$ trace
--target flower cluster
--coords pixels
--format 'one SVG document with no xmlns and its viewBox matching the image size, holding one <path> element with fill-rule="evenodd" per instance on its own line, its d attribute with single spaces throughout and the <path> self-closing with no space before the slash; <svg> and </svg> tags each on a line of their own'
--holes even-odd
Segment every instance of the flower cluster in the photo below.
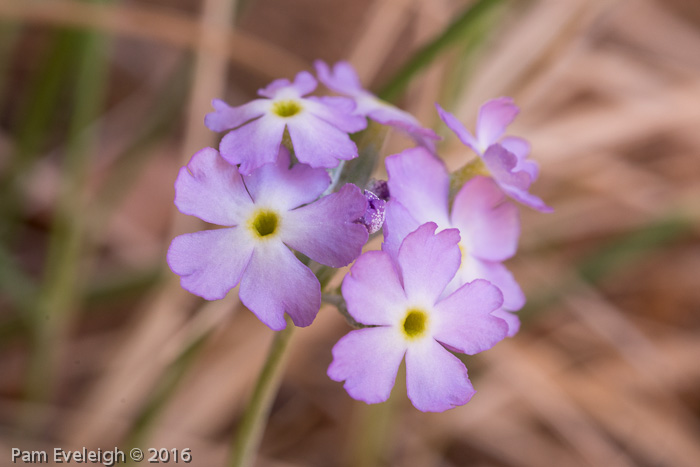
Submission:
<svg viewBox="0 0 700 467">
<path fill-rule="evenodd" d="M 405 357 L 408 396 L 416 408 L 423 411 L 442 411 L 468 402 L 475 392 L 464 365 L 452 352 L 474 354 L 488 349 L 520 328 L 516 313 L 526 302 L 523 292 L 503 262 L 515 255 L 520 231 L 519 211 L 507 197 L 543 212 L 552 210 L 528 190 L 540 171 L 528 157 L 529 143 L 519 138 L 502 136 L 519 111 L 510 98 L 493 99 L 481 107 L 474 137 L 455 117 L 438 106 L 439 116 L 477 156 L 458 176 L 450 175 L 436 154 L 435 142 L 440 138 L 407 113 L 365 91 L 355 71 L 346 61 L 330 66 L 318 60 L 315 65 L 318 80 L 340 96 L 309 96 L 319 84 L 312 74 L 301 71 L 293 81 L 279 79 L 258 91 L 260 98 L 236 107 L 214 99 L 214 111 L 205 117 L 206 127 L 224 134 L 218 149 L 206 148 L 196 153 L 177 176 L 175 204 L 181 212 L 222 227 L 178 236 L 168 250 L 168 262 L 185 289 L 208 300 L 220 299 L 239 284 L 239 300 L 273 331 L 285 328 L 287 314 L 296 326 L 310 326 L 320 308 L 322 287 L 311 267 L 339 268 L 355 261 L 341 286 L 343 310 L 357 327 L 334 345 L 328 377 L 343 384 L 352 397 L 372 404 L 388 399 L 401 362 Z M 358 147 L 350 135 L 366 129 L 369 120 L 401 130 L 413 138 L 417 146 L 386 158 L 388 181 L 374 181 L 365 186 L 335 184 L 344 162 L 358 157 Z M 383 230 L 384 240 L 381 251 L 361 252 L 369 236 Z"/>
</svg>

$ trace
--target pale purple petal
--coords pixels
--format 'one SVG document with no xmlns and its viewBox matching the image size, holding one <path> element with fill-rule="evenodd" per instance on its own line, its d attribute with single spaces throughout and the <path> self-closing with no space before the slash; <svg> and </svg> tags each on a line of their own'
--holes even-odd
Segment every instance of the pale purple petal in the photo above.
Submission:
<svg viewBox="0 0 700 467">
<path fill-rule="evenodd" d="M 395 266 L 387 253 L 379 251 L 368 251 L 361 255 L 351 268 L 350 273 L 345 276 L 342 286 L 342 294 L 346 301 L 348 312 L 357 322 L 367 325 L 393 325 L 405 314 L 406 297 Z"/>
<path fill-rule="evenodd" d="M 265 164 L 275 162 L 277 158 L 285 126 L 285 121 L 270 115 L 266 115 L 230 132 L 222 139 L 220 146 L 221 155 L 232 164 L 241 164 L 239 170 L 241 174 L 247 175 L 257 168 Z"/>
<path fill-rule="evenodd" d="M 486 279 L 500 289 L 503 294 L 504 300 L 503 307 L 508 310 L 519 310 L 525 303 L 526 299 L 522 290 L 510 271 L 502 264 L 498 262 L 483 261 L 473 257 L 467 257 L 464 263 L 460 268 L 457 274 L 456 280 L 458 285 L 470 282 L 475 279 Z"/>
<path fill-rule="evenodd" d="M 242 279 L 239 293 L 240 301 L 265 324 L 273 330 L 280 330 L 286 327 L 284 313 L 288 313 L 296 326 L 304 327 L 311 324 L 320 308 L 321 291 L 318 280 L 308 267 L 304 266 L 282 242 L 271 239 L 262 244 L 258 243 Z"/>
<path fill-rule="evenodd" d="M 355 158 L 358 154 L 356 145 L 347 134 L 328 123 L 312 115 L 303 114 L 288 123 L 288 128 L 293 145 L 295 154 L 300 162 L 305 163 L 313 167 L 333 168 L 338 165 L 339 159 L 348 160 Z"/>
<path fill-rule="evenodd" d="M 518 162 L 515 168 L 516 171 L 522 170 L 528 173 L 533 181 L 537 180 L 539 173 L 539 166 L 535 161 L 527 159 L 527 158 L 530 153 L 530 144 L 524 139 L 516 137 L 505 137 L 499 143 L 507 150 L 515 155 L 518 161 Z"/>
<path fill-rule="evenodd" d="M 333 67 L 332 71 L 326 63 L 317 59 L 314 63 L 319 80 L 328 88 L 336 92 L 353 96 L 356 92 L 364 92 L 358 76 L 354 69 L 348 62 L 344 61 L 337 62 Z"/>
<path fill-rule="evenodd" d="M 181 276 L 181 286 L 192 293 L 209 300 L 215 300 L 223 298 L 229 290 L 237 285 L 250 260 L 253 250 L 253 246 L 241 228 L 229 228 L 203 231 L 182 235 L 173 239 L 167 254 L 167 261 L 172 271 Z"/>
<path fill-rule="evenodd" d="M 300 71 L 295 77 L 293 85 L 302 97 L 303 96 L 312 92 L 317 88 L 317 82 L 313 75 L 307 71 Z"/>
<path fill-rule="evenodd" d="M 458 229 L 444 230 L 436 235 L 435 231 L 437 226 L 434 222 L 424 224 L 405 238 L 399 249 L 398 260 L 404 287 L 407 297 L 411 300 L 415 300 L 425 306 L 433 305 L 459 269 L 461 254 L 457 246 L 460 238 Z"/>
<path fill-rule="evenodd" d="M 367 115 L 373 120 L 383 124 L 391 126 L 403 132 L 409 136 L 415 141 L 417 145 L 424 147 L 433 154 L 435 154 L 435 141 L 442 139 L 433 130 L 422 127 L 418 121 L 410 114 L 402 110 L 388 104 L 382 102 L 375 98 L 373 99 L 377 102 L 374 109 L 370 110 Z"/>
<path fill-rule="evenodd" d="M 338 341 L 332 350 L 333 360 L 327 371 L 329 378 L 335 381 L 345 381 L 344 387 L 351 397 L 369 403 L 377 403 L 386 401 L 389 397 L 395 382 L 397 372 L 406 350 L 405 345 L 398 337 L 394 329 L 386 327 L 379 327 L 356 330 L 352 331 Z"/>
<path fill-rule="evenodd" d="M 520 320 L 516 313 L 501 308 L 501 309 L 495 311 L 491 314 L 505 321 L 508 327 L 508 331 L 507 336 L 512 337 L 519 331 L 520 327 Z"/>
<path fill-rule="evenodd" d="M 252 205 L 251 199 L 236 168 L 224 160 L 214 148 L 205 148 L 196 153 L 185 167 L 181 168 L 175 183 L 175 204 L 182 213 L 196 216 L 204 221 L 220 225 L 231 226 L 239 224 Z"/>
<path fill-rule="evenodd" d="M 525 139 L 517 137 L 509 136 L 501 139 L 502 140 L 498 143 L 516 156 L 519 161 L 525 160 L 530 153 L 531 147 L 529 143 Z"/>
<path fill-rule="evenodd" d="M 453 204 L 451 221 L 453 226 L 459 229 L 462 239 L 461 243 L 464 253 L 489 261 L 503 261 L 513 256 L 516 252 L 520 230 L 519 211 L 515 205 L 505 201 L 505 195 L 495 182 L 489 178 L 478 176 L 468 181 L 457 194 Z"/>
<path fill-rule="evenodd" d="M 363 216 L 367 203 L 366 199 L 359 188 L 351 184 L 346 184 L 337 192 L 322 198 L 314 203 L 289 212 L 285 214 L 282 227 L 282 240 L 292 248 L 304 254 L 315 261 L 333 267 L 343 267 L 359 256 L 368 236 L 367 230 L 362 224 L 354 222 Z"/>
<path fill-rule="evenodd" d="M 387 252 L 396 262 L 400 245 L 406 236 L 418 228 L 420 224 L 408 211 L 401 203 L 394 199 L 387 203 L 385 214 L 385 220 L 383 228 L 384 238 L 384 242 L 382 245 L 382 250 Z"/>
<path fill-rule="evenodd" d="M 445 166 L 424 148 L 412 148 L 386 158 L 386 166 L 389 177 L 388 182 L 390 192 L 392 197 L 400 202 L 411 214 L 415 219 L 421 223 L 433 221 L 443 228 L 449 226 L 448 215 L 448 204 L 449 178 Z"/>
<path fill-rule="evenodd" d="M 512 122 L 519 112 L 519 108 L 513 103 L 513 99 L 508 97 L 503 97 L 490 100 L 481 106 L 477 120 L 476 131 L 477 139 L 480 143 L 480 147 L 485 148 L 497 142 L 500 137 L 504 134 L 507 126 Z"/>
<path fill-rule="evenodd" d="M 257 99 L 237 107 L 231 107 L 223 101 L 219 99 L 215 99 L 211 102 L 215 110 L 205 116 L 205 126 L 213 131 L 220 132 L 236 128 L 245 123 L 261 116 L 266 113 L 269 107 L 269 101 L 262 99 Z"/>
<path fill-rule="evenodd" d="M 467 403 L 476 392 L 469 380 L 467 370 L 463 363 L 433 339 L 427 339 L 419 345 L 412 345 L 406 352 L 406 376 L 408 397 L 416 408 L 424 412 L 441 412 Z"/>
<path fill-rule="evenodd" d="M 300 97 L 314 91 L 317 85 L 316 79 L 307 71 L 302 71 L 297 74 L 293 83 L 286 79 L 277 79 L 264 88 L 257 91 L 259 95 L 265 97 L 272 99 L 282 96 L 287 97 Z"/>
<path fill-rule="evenodd" d="M 271 99 L 275 97 L 278 92 L 286 88 L 291 88 L 292 84 L 289 80 L 285 78 L 281 78 L 273 81 L 264 88 L 259 89 L 257 93 L 261 96 L 266 97 Z"/>
<path fill-rule="evenodd" d="M 419 121 L 409 113 L 381 100 L 363 88 L 356 72 L 348 62 L 337 62 L 331 71 L 326 62 L 316 61 L 315 66 L 320 80 L 331 90 L 353 97 L 357 105 L 355 113 L 359 115 L 366 116 L 377 122 L 394 127 L 408 134 L 419 144 L 434 152 L 434 145 L 432 141 L 441 139 L 435 132 L 430 129 L 422 127 Z"/>
<path fill-rule="evenodd" d="M 480 147 L 479 143 L 464 125 L 452 114 L 446 111 L 440 106 L 436 104 L 439 116 L 444 122 L 458 137 L 462 142 L 473 150 L 478 154 L 481 154 L 482 150 Z"/>
<path fill-rule="evenodd" d="M 462 286 L 449 296 L 435 305 L 435 320 L 433 337 L 440 342 L 460 352 L 472 355 L 490 348 L 506 337 L 508 328 L 505 321 L 490 314 L 501 307 L 503 302 L 503 297 L 499 289 L 485 280 L 476 280 Z"/>
<path fill-rule="evenodd" d="M 280 146 L 276 163 L 266 164 L 253 171 L 250 175 L 244 176 L 244 181 L 250 195 L 257 205 L 273 207 L 282 211 L 286 211 L 311 202 L 318 198 L 329 185 L 331 181 L 327 172 L 323 169 L 315 169 L 303 164 L 296 164 L 290 168 L 290 154 L 286 147 Z"/>
<path fill-rule="evenodd" d="M 380 123 L 395 127 L 412 136 L 418 136 L 425 138 L 437 140 L 442 139 L 431 129 L 423 127 L 417 119 L 409 113 L 389 104 L 378 104 L 376 108 L 369 113 L 368 117 Z"/>
<path fill-rule="evenodd" d="M 362 130 L 367 127 L 367 121 L 365 117 L 354 114 L 356 103 L 351 99 L 343 97 L 318 97 L 312 96 L 304 100 L 304 105 L 310 113 L 341 130 L 351 134 Z"/>
</svg>

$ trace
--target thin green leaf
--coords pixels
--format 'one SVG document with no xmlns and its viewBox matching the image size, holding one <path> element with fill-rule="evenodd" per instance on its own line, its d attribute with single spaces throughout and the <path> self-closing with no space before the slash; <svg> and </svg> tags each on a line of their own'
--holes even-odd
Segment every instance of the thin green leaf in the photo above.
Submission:
<svg viewBox="0 0 700 467">
<path fill-rule="evenodd" d="M 504 0 L 479 0 L 465 10 L 463 14 L 446 29 L 443 33 L 416 52 L 413 56 L 378 93 L 379 97 L 388 101 L 394 101 L 414 77 L 425 68 L 438 56 L 455 43 L 464 39 L 465 35 L 493 9 Z"/>
</svg>

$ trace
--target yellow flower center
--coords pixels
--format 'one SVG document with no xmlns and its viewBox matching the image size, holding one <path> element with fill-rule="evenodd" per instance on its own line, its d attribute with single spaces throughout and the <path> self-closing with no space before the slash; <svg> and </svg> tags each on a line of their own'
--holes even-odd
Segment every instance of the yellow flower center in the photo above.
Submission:
<svg viewBox="0 0 700 467">
<path fill-rule="evenodd" d="M 465 266 L 466 262 L 468 258 L 468 252 L 466 248 L 462 243 L 461 241 L 458 245 L 461 255 L 460 269 Z"/>
<path fill-rule="evenodd" d="M 273 113 L 281 117 L 286 118 L 291 117 L 301 112 L 302 108 L 300 104 L 296 101 L 292 100 L 284 100 L 275 102 L 272 109 Z"/>
<path fill-rule="evenodd" d="M 266 210 L 259 210 L 251 219 L 249 223 L 250 227 L 254 234 L 260 238 L 266 237 L 274 234 L 277 230 L 279 223 L 279 216 L 274 211 Z"/>
<path fill-rule="evenodd" d="M 422 336 L 426 332 L 428 316 L 425 312 L 419 309 L 409 309 L 403 323 L 403 330 L 407 338 L 412 339 L 416 339 Z"/>
</svg>

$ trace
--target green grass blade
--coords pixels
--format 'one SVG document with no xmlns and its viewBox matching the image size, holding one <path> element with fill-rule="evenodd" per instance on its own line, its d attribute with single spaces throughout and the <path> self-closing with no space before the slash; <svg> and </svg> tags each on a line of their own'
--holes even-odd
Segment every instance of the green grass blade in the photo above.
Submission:
<svg viewBox="0 0 700 467">
<path fill-rule="evenodd" d="M 57 367 L 54 363 L 60 352 L 60 344 L 65 335 L 71 316 L 79 301 L 81 284 L 81 259 L 86 221 L 83 195 L 86 184 L 90 159 L 96 136 L 96 130 L 88 126 L 96 120 L 102 108 L 107 69 L 108 41 L 106 37 L 94 32 L 81 32 L 78 51 L 77 75 L 74 88 L 74 105 L 72 109 L 60 190 L 52 227 L 44 278 L 36 309 L 34 358 L 30 370 L 28 385 L 28 397 L 33 400 L 45 400 L 52 388 L 55 377 L 53 373 Z"/>
<path fill-rule="evenodd" d="M 378 93 L 379 97 L 388 101 L 394 101 L 416 75 L 425 68 L 438 56 L 453 44 L 464 38 L 466 33 L 479 22 L 494 8 L 504 0 L 479 0 L 471 6 L 439 36 L 417 51 L 413 56 Z"/>
</svg>

